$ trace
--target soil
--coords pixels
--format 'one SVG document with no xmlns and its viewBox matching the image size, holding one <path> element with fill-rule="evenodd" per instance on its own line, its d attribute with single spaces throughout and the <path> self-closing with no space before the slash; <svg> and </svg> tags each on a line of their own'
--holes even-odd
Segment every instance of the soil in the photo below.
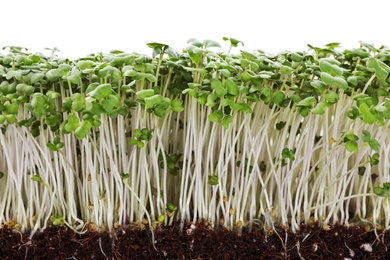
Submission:
<svg viewBox="0 0 390 260">
<path fill-rule="evenodd" d="M 22 234 L 17 231 L 5 228 L 0 229 L 0 259 L 156 259 L 306 259 L 390 259 L 390 233 L 372 230 L 368 231 L 360 227 L 335 226 L 329 230 L 325 230 L 317 226 L 308 226 L 302 225 L 299 232 L 293 233 L 287 230 L 277 229 L 279 233 L 267 233 L 263 230 L 249 232 L 245 229 L 240 236 L 236 231 L 224 229 L 212 230 L 206 223 L 202 222 L 192 226 L 188 225 L 182 233 L 177 222 L 172 227 L 159 227 L 154 231 L 155 249 L 152 243 L 151 231 L 131 228 L 119 228 L 112 232 L 100 232 L 94 231 L 81 235 L 64 228 L 48 228 L 41 232 L 37 232 L 30 240 L 27 234 Z"/>
</svg>

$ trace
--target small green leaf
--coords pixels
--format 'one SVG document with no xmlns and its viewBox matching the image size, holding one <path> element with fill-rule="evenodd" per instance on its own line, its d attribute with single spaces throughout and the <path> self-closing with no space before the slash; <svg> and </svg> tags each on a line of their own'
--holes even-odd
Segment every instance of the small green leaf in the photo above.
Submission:
<svg viewBox="0 0 390 260">
<path fill-rule="evenodd" d="M 314 80 L 310 82 L 311 87 L 312 86 L 320 92 L 323 92 L 325 90 L 326 86 L 327 85 L 323 82 L 319 80 Z"/>
<path fill-rule="evenodd" d="M 371 166 L 373 166 L 379 164 L 379 159 L 380 155 L 378 153 L 374 153 L 372 156 L 368 156 L 370 157 L 370 162 Z"/>
<path fill-rule="evenodd" d="M 217 96 L 218 97 L 220 98 L 224 96 L 227 92 L 227 91 L 223 86 L 222 82 L 219 80 L 213 80 L 211 84 L 211 88 L 214 89 Z"/>
<path fill-rule="evenodd" d="M 228 129 L 229 125 L 229 124 L 233 122 L 233 117 L 230 115 L 226 115 L 223 119 L 221 123 L 222 126 L 226 129 Z"/>
<path fill-rule="evenodd" d="M 288 159 L 293 160 L 295 159 L 293 150 L 287 149 L 289 148 L 284 148 L 282 151 L 282 157 L 285 158 L 290 158 Z"/>
<path fill-rule="evenodd" d="M 346 145 L 346 149 L 350 152 L 357 153 L 358 151 L 358 146 L 356 141 L 348 141 L 344 144 Z"/>
<path fill-rule="evenodd" d="M 225 84 L 227 91 L 228 94 L 235 96 L 237 96 L 239 92 L 238 88 L 234 81 L 230 78 L 229 78 L 225 80 Z"/>
<path fill-rule="evenodd" d="M 222 118 L 223 116 L 223 112 L 219 110 L 215 110 L 215 111 L 211 113 L 208 117 L 209 120 L 215 123 L 219 122 Z"/>
<path fill-rule="evenodd" d="M 215 104 L 215 100 L 219 97 L 215 94 L 211 94 L 207 96 L 207 100 L 205 105 L 211 107 L 213 107 Z"/>
<path fill-rule="evenodd" d="M 316 102 L 316 98 L 311 96 L 309 97 L 308 97 L 298 102 L 298 103 L 295 105 L 299 107 L 300 106 L 307 107 L 311 106 Z"/>
<path fill-rule="evenodd" d="M 35 175 L 31 177 L 31 180 L 38 182 L 42 182 L 42 180 L 40 176 L 39 175 Z"/>
<path fill-rule="evenodd" d="M 327 59 L 320 59 L 319 65 L 322 72 L 325 72 L 331 75 L 332 76 L 340 76 L 343 74 L 343 70 L 335 64 L 333 64 Z"/>
<path fill-rule="evenodd" d="M 164 97 L 158 94 L 148 97 L 145 97 L 144 100 L 147 108 L 152 108 L 156 105 L 160 104 L 164 101 Z"/>
<path fill-rule="evenodd" d="M 358 116 L 359 118 L 360 113 L 357 107 L 353 106 L 348 112 L 347 115 L 349 118 L 355 120 Z"/>
<path fill-rule="evenodd" d="M 381 187 L 378 186 L 374 188 L 374 193 L 379 196 L 383 196 L 385 193 L 385 189 Z"/>
<path fill-rule="evenodd" d="M 132 145 L 137 145 L 138 141 L 137 139 L 133 138 L 131 140 L 130 138 L 129 144 Z"/>
<path fill-rule="evenodd" d="M 285 99 L 285 93 L 282 91 L 279 90 L 275 92 L 274 95 L 273 101 L 277 106 L 282 107 L 283 102 Z"/>
<path fill-rule="evenodd" d="M 209 179 L 208 183 L 211 185 L 218 185 L 219 181 L 218 179 L 218 175 L 214 174 L 210 176 L 209 175 Z"/>
<path fill-rule="evenodd" d="M 151 97 L 155 94 L 153 89 L 143 89 L 145 90 L 141 90 L 137 92 L 136 91 L 136 95 L 141 99 L 144 99 L 150 97 Z"/>
<path fill-rule="evenodd" d="M 110 95 L 104 99 L 101 103 L 102 108 L 108 113 L 112 112 L 113 109 L 119 106 L 120 102 L 119 97 L 115 95 Z"/>
<path fill-rule="evenodd" d="M 325 113 L 325 109 L 331 106 L 333 104 L 326 102 L 319 102 L 312 110 L 311 108 L 311 112 L 318 115 L 321 115 Z"/>
<path fill-rule="evenodd" d="M 53 69 L 49 70 L 46 74 L 46 78 L 50 81 L 56 81 L 61 78 L 64 74 L 61 70 L 57 69 Z"/>
<path fill-rule="evenodd" d="M 143 133 L 140 129 L 135 129 L 133 134 L 134 134 L 135 137 L 139 139 L 141 137 Z"/>
<path fill-rule="evenodd" d="M 96 99 L 101 99 L 106 97 L 111 94 L 112 91 L 111 84 L 102 84 L 98 86 L 92 91 L 87 93 L 87 97 L 88 96 L 92 97 Z"/>
<path fill-rule="evenodd" d="M 180 99 L 176 99 L 171 101 L 171 107 L 172 111 L 177 112 L 182 112 L 184 109 L 183 105 L 182 107 L 183 102 L 184 101 Z"/>
<path fill-rule="evenodd" d="M 285 127 L 286 123 L 286 121 L 281 121 L 275 124 L 276 129 L 280 131 L 281 130 Z"/>
<path fill-rule="evenodd" d="M 171 213 L 174 213 L 172 212 L 176 211 L 177 207 L 172 203 L 168 202 L 167 205 L 167 206 L 166 210 Z"/>
<path fill-rule="evenodd" d="M 344 138 L 347 140 L 351 141 L 355 141 L 359 140 L 359 137 L 356 135 L 352 133 L 348 132 L 346 133 L 344 133 Z"/>
<path fill-rule="evenodd" d="M 365 142 L 369 142 L 371 139 L 371 133 L 366 130 L 363 130 L 362 132 L 363 134 L 363 138 L 361 139 Z"/>
<path fill-rule="evenodd" d="M 363 122 L 369 124 L 373 124 L 376 120 L 376 119 L 375 115 L 373 115 L 371 110 L 366 103 L 362 103 L 359 105 L 359 109 L 363 116 Z"/>
<path fill-rule="evenodd" d="M 53 217 L 52 215 L 51 219 L 53 223 L 54 226 L 60 226 L 60 227 L 64 225 L 64 218 L 60 217 Z"/>
<path fill-rule="evenodd" d="M 338 99 L 339 101 L 339 96 L 336 92 L 329 90 L 330 91 L 326 91 L 328 92 L 322 95 L 329 103 L 336 103 Z"/>
<path fill-rule="evenodd" d="M 241 80 L 245 83 L 251 80 L 253 76 L 247 72 L 246 71 L 240 74 L 240 76 Z"/>
<path fill-rule="evenodd" d="M 371 148 L 372 149 L 375 151 L 378 151 L 380 146 L 379 142 L 375 139 L 371 139 L 368 143 L 369 143 L 369 145 Z"/>
<path fill-rule="evenodd" d="M 366 62 L 367 68 L 369 71 L 374 72 L 375 72 L 377 78 L 380 79 L 384 80 L 385 79 L 388 77 L 390 71 L 390 67 L 381 61 L 375 58 L 369 57 Z"/>
<path fill-rule="evenodd" d="M 128 179 L 130 176 L 130 174 L 126 173 L 120 173 L 121 178 L 124 180 L 124 179 Z"/>
<path fill-rule="evenodd" d="M 75 131 L 75 136 L 79 139 L 83 139 L 86 135 L 86 134 L 92 127 L 92 123 L 89 121 L 84 121 L 86 120 L 82 121 Z"/>
<path fill-rule="evenodd" d="M 67 119 L 67 123 L 65 125 L 65 130 L 68 132 L 72 132 L 76 130 L 79 126 L 80 122 L 79 123 L 79 119 L 76 115 L 72 114 L 70 115 L 69 115 Z"/>
</svg>

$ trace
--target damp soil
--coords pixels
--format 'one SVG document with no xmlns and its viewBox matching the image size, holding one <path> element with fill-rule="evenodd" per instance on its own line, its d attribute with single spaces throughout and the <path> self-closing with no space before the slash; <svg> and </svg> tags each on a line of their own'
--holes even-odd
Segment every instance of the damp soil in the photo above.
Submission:
<svg viewBox="0 0 390 260">
<path fill-rule="evenodd" d="M 317 226 L 313 227 L 302 225 L 299 232 L 294 233 L 279 228 L 277 232 L 265 234 L 264 230 L 254 231 L 243 230 L 242 234 L 222 228 L 217 230 L 210 229 L 206 224 L 201 222 L 195 225 L 189 225 L 181 231 L 178 222 L 170 227 L 159 227 L 154 231 L 155 247 L 153 248 L 151 231 L 131 228 L 119 228 L 112 232 L 102 232 L 92 231 L 82 235 L 77 234 L 70 230 L 62 228 L 49 228 L 37 233 L 30 239 L 28 234 L 22 234 L 14 230 L 5 228 L 0 229 L 0 259 L 225 259 L 346 259 L 390 259 L 390 232 L 374 231 L 367 231 L 363 228 L 356 227 L 335 226 L 327 231 Z"/>
</svg>

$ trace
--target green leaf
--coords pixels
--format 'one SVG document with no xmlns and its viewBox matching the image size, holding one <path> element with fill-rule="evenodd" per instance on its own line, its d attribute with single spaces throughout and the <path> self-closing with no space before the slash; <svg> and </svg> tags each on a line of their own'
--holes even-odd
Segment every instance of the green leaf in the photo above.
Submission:
<svg viewBox="0 0 390 260">
<path fill-rule="evenodd" d="M 368 124 L 372 124 L 377 121 L 375 115 L 373 115 L 370 109 L 366 103 L 361 103 L 359 107 L 359 109 L 363 116 L 363 122 Z"/>
<path fill-rule="evenodd" d="M 21 83 L 23 84 L 18 84 L 16 87 L 16 91 L 19 93 L 17 94 L 29 96 L 33 94 L 35 90 L 36 89 L 32 86 L 25 84 Z"/>
<path fill-rule="evenodd" d="M 142 136 L 143 132 L 139 129 L 135 129 L 133 133 L 136 138 L 138 139 Z"/>
<path fill-rule="evenodd" d="M 343 74 L 343 70 L 335 64 L 330 63 L 328 59 L 320 59 L 319 64 L 321 71 L 327 73 L 332 76 L 340 76 Z"/>
<path fill-rule="evenodd" d="M 352 84 L 352 85 L 356 87 L 358 84 L 358 77 L 356 76 L 349 76 L 347 79 L 348 82 Z"/>
<path fill-rule="evenodd" d="M 6 75 L 6 79 L 8 80 L 14 78 L 15 78 L 15 79 L 20 81 L 22 78 L 22 76 L 20 72 L 18 71 L 13 70 L 9 70 Z"/>
<path fill-rule="evenodd" d="M 344 89 L 344 90 L 348 88 L 348 84 L 344 78 L 337 76 L 333 76 L 325 72 L 322 72 L 321 74 L 321 78 L 323 82 L 330 85 L 334 84 L 339 86 L 340 88 Z"/>
<path fill-rule="evenodd" d="M 240 74 L 240 76 L 241 80 L 245 83 L 251 80 L 253 76 L 247 72 L 246 71 Z"/>
<path fill-rule="evenodd" d="M 42 93 L 37 93 L 33 94 L 31 102 L 32 110 L 33 114 L 37 117 L 39 118 L 46 115 L 47 113 L 47 101 L 45 97 Z"/>
<path fill-rule="evenodd" d="M 183 100 L 179 99 L 176 99 L 171 101 L 171 107 L 172 111 L 177 112 L 182 112 L 184 109 L 183 105 L 181 104 L 183 104 Z"/>
<path fill-rule="evenodd" d="M 371 139 L 368 143 L 369 143 L 369 145 L 371 148 L 372 149 L 375 151 L 378 151 L 380 146 L 379 142 L 375 139 Z"/>
<path fill-rule="evenodd" d="M 124 179 L 128 179 L 130 176 L 130 174 L 126 173 L 120 173 L 121 178 Z"/>
<path fill-rule="evenodd" d="M 375 72 L 377 78 L 380 79 L 386 79 L 388 76 L 390 71 L 390 67 L 381 61 L 375 58 L 369 57 L 366 62 L 367 68 L 368 71 Z"/>
<path fill-rule="evenodd" d="M 152 108 L 156 105 L 160 104 L 164 101 L 164 97 L 158 94 L 155 95 L 147 97 L 144 98 L 145 103 L 148 108 Z M 138 96 L 138 91 L 137 94 Z"/>
<path fill-rule="evenodd" d="M 35 175 L 30 178 L 30 179 L 37 182 L 42 182 L 42 180 L 40 176 L 39 175 Z"/>
<path fill-rule="evenodd" d="M 7 116 L 3 114 L 0 114 L 0 124 L 6 123 L 4 122 L 7 120 Z"/>
<path fill-rule="evenodd" d="M 149 73 L 145 73 L 141 74 L 149 81 L 152 82 L 156 82 L 157 80 L 157 78 L 153 75 Z"/>
<path fill-rule="evenodd" d="M 65 125 L 65 130 L 69 132 L 72 132 L 76 130 L 79 126 L 80 122 L 79 123 L 79 118 L 75 115 L 74 114 L 70 114 L 67 119 L 67 123 Z"/>
<path fill-rule="evenodd" d="M 154 90 L 152 89 L 143 89 L 145 90 L 141 90 L 137 92 L 136 91 L 136 95 L 141 99 L 144 99 L 150 97 L 152 97 L 154 94 Z"/>
<path fill-rule="evenodd" d="M 244 45 L 245 44 L 241 41 L 234 38 L 231 38 L 223 37 L 223 40 L 226 41 L 230 41 L 230 43 L 233 47 L 237 47 L 239 43 L 241 43 L 243 47 Z"/>
<path fill-rule="evenodd" d="M 359 140 L 359 137 L 356 135 L 352 133 L 348 132 L 346 133 L 344 133 L 344 138 L 346 138 L 346 139 L 351 141 L 355 141 Z"/>
<path fill-rule="evenodd" d="M 92 123 L 89 121 L 84 121 L 86 120 L 82 121 L 75 131 L 75 135 L 78 139 L 82 139 L 85 138 L 86 134 L 92 127 Z"/>
<path fill-rule="evenodd" d="M 299 107 L 299 112 L 302 117 L 305 117 L 309 114 L 310 110 L 308 107 Z"/>
<path fill-rule="evenodd" d="M 230 78 L 229 78 L 225 80 L 225 84 L 227 91 L 228 94 L 235 96 L 237 96 L 239 92 L 238 88 L 234 81 Z"/>
<path fill-rule="evenodd" d="M 323 82 L 319 80 L 313 80 L 315 81 L 311 81 L 310 84 L 312 86 L 320 92 L 323 92 L 325 90 L 326 86 L 327 85 Z"/>
<path fill-rule="evenodd" d="M 221 123 L 222 126 L 226 129 L 228 129 L 229 125 L 229 124 L 233 122 L 233 117 L 230 115 L 226 115 L 223 119 Z"/>
<path fill-rule="evenodd" d="M 363 130 L 362 132 L 363 134 L 363 138 L 361 139 L 365 142 L 369 142 L 371 139 L 371 133 L 366 130 Z"/>
<path fill-rule="evenodd" d="M 9 114 L 17 114 L 19 110 L 19 102 L 15 102 L 11 103 L 6 103 L 5 106 L 5 112 Z"/>
<path fill-rule="evenodd" d="M 119 97 L 118 97 L 115 95 L 109 95 L 108 97 L 104 99 L 101 103 L 102 108 L 108 113 L 111 113 L 113 109 L 119 106 L 120 102 Z"/>
<path fill-rule="evenodd" d="M 74 93 L 71 97 L 72 103 L 71 107 L 72 111 L 78 112 L 82 110 L 85 104 L 85 101 L 83 95 L 80 93 Z"/>
<path fill-rule="evenodd" d="M 274 97 L 273 101 L 277 106 L 282 107 L 283 102 L 285 99 L 285 93 L 282 91 L 279 90 L 274 93 Z"/>
<path fill-rule="evenodd" d="M 89 96 L 99 100 L 100 99 L 104 98 L 108 96 L 112 93 L 112 89 L 111 84 L 102 84 L 98 86 L 94 89 L 94 90 L 88 93 L 87 92 L 87 96 Z"/>
<path fill-rule="evenodd" d="M 253 112 L 252 109 L 247 103 L 243 102 L 239 102 L 233 105 L 236 105 L 236 107 L 235 109 L 232 105 L 233 110 L 237 110 L 247 113 L 251 113 Z"/>
<path fill-rule="evenodd" d="M 295 105 L 299 107 L 301 106 L 306 107 L 312 106 L 316 101 L 316 98 L 311 96 L 309 97 L 308 97 L 300 101 Z"/>
<path fill-rule="evenodd" d="M 172 212 L 176 211 L 177 207 L 172 203 L 168 202 L 167 205 L 167 206 L 166 210 L 171 213 L 174 213 Z"/>
<path fill-rule="evenodd" d="M 218 185 L 219 181 L 218 179 L 218 175 L 214 174 L 210 176 L 209 175 L 209 180 L 208 182 L 209 184 L 215 186 L 213 185 Z"/>
<path fill-rule="evenodd" d="M 359 118 L 360 113 L 357 107 L 353 106 L 348 112 L 347 115 L 349 118 L 355 120 L 358 116 Z"/>
<path fill-rule="evenodd" d="M 217 42 L 213 40 L 207 39 L 202 42 L 205 44 L 205 47 L 216 47 L 221 48 L 220 44 Z"/>
<path fill-rule="evenodd" d="M 281 130 L 285 127 L 286 123 L 286 121 L 281 121 L 275 124 L 276 129 L 280 131 Z"/>
<path fill-rule="evenodd" d="M 329 90 L 330 91 L 326 91 L 328 92 L 322 95 L 329 103 L 335 103 L 339 100 L 339 96 L 336 92 Z"/>
<path fill-rule="evenodd" d="M 52 114 L 45 118 L 45 123 L 49 126 L 53 126 L 60 125 L 62 118 L 62 114 L 60 113 L 54 113 L 56 114 Z"/>
<path fill-rule="evenodd" d="M 356 141 L 349 141 L 345 143 L 346 147 L 346 149 L 350 152 L 357 153 L 358 151 L 358 145 Z"/>
<path fill-rule="evenodd" d="M 318 115 L 321 115 L 325 113 L 325 109 L 331 106 L 331 103 L 323 102 L 319 102 L 312 110 L 311 108 L 311 112 Z"/>
<path fill-rule="evenodd" d="M 380 155 L 378 153 L 374 153 L 371 157 L 370 155 L 370 162 L 371 166 L 378 165 L 379 163 L 379 159 Z"/>
<path fill-rule="evenodd" d="M 384 196 L 385 192 L 385 189 L 381 187 L 377 186 L 376 186 L 373 191 L 374 191 L 375 194 L 379 196 Z"/>
<path fill-rule="evenodd" d="M 48 80 L 53 82 L 54 81 L 58 81 L 63 75 L 64 77 L 64 74 L 61 70 L 57 69 L 53 69 L 49 70 L 46 74 L 46 77 Z"/>
<path fill-rule="evenodd" d="M 138 141 L 137 139 L 133 138 L 131 140 L 130 138 L 129 144 L 132 145 L 137 145 Z"/>
<path fill-rule="evenodd" d="M 295 71 L 294 70 L 294 69 L 290 67 L 283 65 L 280 67 L 280 72 L 283 74 L 290 74 Z"/>
<path fill-rule="evenodd" d="M 211 82 L 211 88 L 214 89 L 216 94 L 219 98 L 224 96 L 227 92 L 227 91 L 223 86 L 222 82 L 220 80 L 216 80 L 216 79 Z"/>
<path fill-rule="evenodd" d="M 282 151 L 282 157 L 285 158 L 289 158 L 291 160 L 295 160 L 294 153 L 293 151 L 287 148 L 284 148 Z"/>
<path fill-rule="evenodd" d="M 215 110 L 215 111 L 211 113 L 208 117 L 209 120 L 215 123 L 219 122 L 222 118 L 223 116 L 223 112 L 220 110 Z"/>
<path fill-rule="evenodd" d="M 95 65 L 95 63 L 93 61 L 89 60 L 81 60 L 77 62 L 76 66 L 80 68 L 82 70 L 93 68 Z"/>
</svg>

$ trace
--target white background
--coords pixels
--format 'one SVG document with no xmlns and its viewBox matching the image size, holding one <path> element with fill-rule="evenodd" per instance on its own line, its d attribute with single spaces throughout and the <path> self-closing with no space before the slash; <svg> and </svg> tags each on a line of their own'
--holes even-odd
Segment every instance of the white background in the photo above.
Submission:
<svg viewBox="0 0 390 260">
<path fill-rule="evenodd" d="M 151 51 L 145 44 L 149 42 L 158 42 L 168 44 L 180 52 L 187 44 L 187 40 L 194 37 L 200 40 L 211 39 L 220 42 L 223 51 L 228 51 L 228 44 L 222 41 L 222 37 L 233 37 L 244 42 L 246 46 L 238 48 L 250 51 L 259 49 L 271 53 L 287 50 L 296 51 L 306 51 L 308 43 L 319 47 L 331 42 L 340 42 L 343 49 L 359 47 L 359 41 L 371 43 L 378 47 L 382 45 L 390 46 L 390 2 L 385 0 L 356 1 L 340 0 L 315 1 L 305 0 L 269 0 L 265 1 L 247 0 L 199 0 L 195 1 L 177 0 L 140 0 L 136 1 L 114 0 L 60 0 L 10 0 L 0 2 L 0 47 L 10 45 L 27 47 L 31 52 L 41 51 L 47 54 L 43 49 L 56 47 L 62 51 L 61 55 L 74 59 L 79 58 L 90 53 L 105 52 L 115 49 L 131 52 L 137 52 L 150 55 Z"/>
</svg>

